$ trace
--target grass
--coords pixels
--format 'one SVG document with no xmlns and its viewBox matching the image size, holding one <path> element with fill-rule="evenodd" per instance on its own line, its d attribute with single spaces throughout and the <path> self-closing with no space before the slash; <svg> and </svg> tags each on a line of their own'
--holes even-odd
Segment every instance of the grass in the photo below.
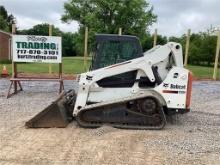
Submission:
<svg viewBox="0 0 220 165">
<path fill-rule="evenodd" d="M 194 77 L 204 79 L 204 78 L 208 78 L 212 79 L 213 75 L 213 72 L 214 68 L 212 67 L 200 66 L 196 66 L 188 65 L 187 68 L 188 69 L 193 73 Z M 218 78 L 220 78 L 220 69 L 218 69 Z"/>
<path fill-rule="evenodd" d="M 85 71 L 84 66 L 84 61 L 83 57 L 63 57 L 63 61 L 62 59 L 63 65 L 63 73 L 68 74 L 76 74 L 81 73 Z M 49 64 L 43 63 L 18 63 L 17 66 L 17 71 L 21 73 L 48 73 L 49 71 Z M 0 64 L 0 68 L 2 68 L 4 64 L 6 66 L 11 76 L 12 70 L 12 65 L 4 62 L 1 62 Z M 59 65 L 57 64 L 52 64 L 52 72 L 54 73 L 58 73 L 59 69 Z M 91 62 L 91 58 L 88 58 L 87 70 L 89 67 Z"/>
<path fill-rule="evenodd" d="M 84 72 L 84 61 L 83 57 L 63 57 L 63 73 L 68 74 L 76 74 Z M 16 66 L 18 67 L 18 72 L 27 73 L 48 73 L 49 71 L 49 66 L 48 64 L 40 63 L 20 63 Z M 195 66 L 189 65 L 187 68 L 193 72 L 194 77 L 199 78 L 212 78 L 213 72 L 213 67 Z M 2 65 L 6 65 L 9 72 L 11 75 L 12 71 L 11 73 L 12 68 L 10 63 L 5 62 L 1 62 L 0 65 L 0 69 L 4 66 Z M 53 73 L 58 73 L 59 66 L 57 65 L 59 64 L 52 64 L 52 69 Z M 87 69 L 89 68 L 91 62 L 91 58 L 88 58 L 88 62 Z M 220 69 L 218 69 L 218 76 L 220 79 Z"/>
</svg>

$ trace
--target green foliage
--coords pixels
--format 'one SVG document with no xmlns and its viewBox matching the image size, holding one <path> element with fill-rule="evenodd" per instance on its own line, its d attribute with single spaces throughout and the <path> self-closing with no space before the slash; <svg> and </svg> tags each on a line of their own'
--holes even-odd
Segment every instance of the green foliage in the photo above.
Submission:
<svg viewBox="0 0 220 165">
<path fill-rule="evenodd" d="M 216 46 L 217 38 L 216 36 L 209 35 L 208 33 L 204 32 L 202 33 L 196 34 L 192 34 L 191 39 L 189 51 L 189 63 L 192 64 L 201 65 L 205 65 L 209 66 L 213 64 L 215 56 L 215 50 Z"/>
<path fill-rule="evenodd" d="M 214 61 L 216 48 L 217 38 L 217 37 L 212 35 L 208 32 L 201 32 L 199 33 L 193 33 L 190 38 L 189 55 L 188 63 L 190 64 L 197 65 L 201 65 L 212 66 Z M 178 42 L 179 43 L 183 46 L 183 50 L 185 50 L 185 48 L 186 36 L 184 35 L 178 38 L 176 37 L 170 37 L 169 40 L 170 41 Z M 184 52 L 185 54 L 185 51 Z"/>
<path fill-rule="evenodd" d="M 72 20 L 76 20 L 80 24 L 79 35 L 77 39 L 79 41 L 84 41 L 84 30 L 85 26 L 89 27 L 89 45 L 90 45 L 89 49 L 94 46 L 94 39 L 95 33 L 100 33 L 117 34 L 120 27 L 123 29 L 123 34 L 134 35 L 139 37 L 142 43 L 144 41 L 144 37 L 149 26 L 156 21 L 156 17 L 153 13 L 153 9 L 146 0 L 141 0 L 101 0 L 103 1 L 97 0 L 83 0 L 85 1 L 77 0 L 70 0 L 64 4 L 65 13 L 62 17 L 63 22 L 68 22 Z M 79 53 L 82 54 L 83 46 L 83 42 L 79 42 L 80 46 Z"/>
<path fill-rule="evenodd" d="M 0 17 L 1 15 L 4 20 L 7 20 L 8 16 L 8 14 L 5 8 L 3 7 L 5 6 L 0 6 Z"/>
<path fill-rule="evenodd" d="M 6 20 L 0 15 L 0 30 L 7 31 L 9 31 L 9 28 Z"/>
<path fill-rule="evenodd" d="M 12 26 L 12 24 L 16 23 L 15 22 L 15 18 L 12 14 L 8 15 L 8 13 L 6 9 L 5 10 L 4 6 L 0 6 L 0 30 L 1 30 L 9 32 L 11 30 Z"/>
<path fill-rule="evenodd" d="M 41 35 L 48 36 L 49 34 L 49 24 L 45 23 L 40 24 L 36 25 L 31 28 L 26 30 L 22 30 L 18 31 L 18 34 L 33 35 Z M 59 29 L 52 25 L 52 35 L 57 36 L 61 36 L 62 32 Z"/>
<path fill-rule="evenodd" d="M 153 46 L 154 35 L 146 34 L 143 38 L 141 43 L 144 51 L 151 49 Z M 166 36 L 158 35 L 157 38 L 157 45 L 163 45 L 167 43 L 168 41 L 167 37 Z"/>
<path fill-rule="evenodd" d="M 68 32 L 69 33 L 62 33 L 62 44 L 63 56 L 76 56 L 77 54 L 76 40 L 77 34 L 72 33 Z"/>
<path fill-rule="evenodd" d="M 62 38 L 62 52 L 63 56 L 76 56 L 77 48 L 76 49 L 77 34 L 68 32 L 68 33 L 63 32 L 58 28 L 53 25 L 52 26 L 52 35 L 55 36 L 61 36 Z M 27 35 L 41 35 L 48 36 L 49 34 L 49 24 L 45 23 L 41 24 L 36 25 L 29 29 L 23 30 L 18 30 L 17 32 L 18 34 Z"/>
</svg>

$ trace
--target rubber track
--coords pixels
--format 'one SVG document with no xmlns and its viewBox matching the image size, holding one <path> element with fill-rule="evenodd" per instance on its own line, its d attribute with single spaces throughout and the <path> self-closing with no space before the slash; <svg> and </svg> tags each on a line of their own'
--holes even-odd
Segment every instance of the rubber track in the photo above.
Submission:
<svg viewBox="0 0 220 165">
<path fill-rule="evenodd" d="M 163 108 L 157 99 L 155 98 L 157 100 L 158 104 L 158 109 L 159 113 L 157 114 L 160 118 L 161 122 L 160 124 L 155 126 L 143 125 L 143 123 L 141 123 L 138 125 L 134 125 L 130 124 L 134 121 L 130 121 L 130 123 L 126 123 L 126 124 L 122 122 L 122 123 L 104 122 L 105 123 L 99 122 L 88 122 L 83 119 L 83 114 L 87 112 L 91 112 L 90 113 L 94 110 L 97 110 L 97 108 L 88 108 L 79 112 L 75 118 L 79 125 L 83 127 L 90 128 L 96 128 L 101 126 L 104 124 L 109 125 L 113 127 L 127 129 L 139 129 L 154 130 L 158 130 L 163 129 L 166 124 L 166 117 L 164 113 Z M 125 101 L 123 100 L 119 102 L 114 103 L 116 102 L 107 105 L 99 106 L 98 109 L 102 108 L 106 109 L 104 108 L 111 106 L 115 106 L 124 104 L 124 105 L 129 101 L 127 100 Z M 150 117 L 143 114 L 139 112 L 136 112 L 128 110 L 127 112 L 131 114 L 132 113 L 134 113 L 137 117 L 137 115 L 140 117 L 145 117 L 152 118 L 152 122 L 156 119 L 154 117 Z M 134 99 L 132 100 L 128 100 L 131 101 L 137 101 L 138 99 Z M 116 111 L 117 110 L 113 108 L 112 111 Z M 144 98 L 139 98 L 139 99 L 143 99 Z M 105 111 L 104 109 L 103 111 Z M 122 117 L 124 117 L 123 115 Z"/>
</svg>

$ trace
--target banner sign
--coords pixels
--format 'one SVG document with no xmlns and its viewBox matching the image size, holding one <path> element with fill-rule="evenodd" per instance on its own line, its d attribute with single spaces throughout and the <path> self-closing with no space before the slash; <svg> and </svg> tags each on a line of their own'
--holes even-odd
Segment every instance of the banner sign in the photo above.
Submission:
<svg viewBox="0 0 220 165">
<path fill-rule="evenodd" d="M 13 35 L 12 38 L 12 47 L 13 61 L 16 62 L 31 62 L 50 63 L 61 63 L 62 56 L 62 52 L 61 37 L 47 36 L 43 36 L 23 35 Z"/>
</svg>

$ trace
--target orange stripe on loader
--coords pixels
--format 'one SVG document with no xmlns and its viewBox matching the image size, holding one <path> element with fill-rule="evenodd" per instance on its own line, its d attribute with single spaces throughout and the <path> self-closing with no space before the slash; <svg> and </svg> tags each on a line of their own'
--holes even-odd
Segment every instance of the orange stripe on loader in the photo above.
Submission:
<svg viewBox="0 0 220 165">
<path fill-rule="evenodd" d="M 189 109 L 190 108 L 191 96 L 192 92 L 192 88 L 193 76 L 191 72 L 189 72 L 188 77 L 188 84 L 187 88 L 186 103 L 186 109 Z"/>
</svg>

